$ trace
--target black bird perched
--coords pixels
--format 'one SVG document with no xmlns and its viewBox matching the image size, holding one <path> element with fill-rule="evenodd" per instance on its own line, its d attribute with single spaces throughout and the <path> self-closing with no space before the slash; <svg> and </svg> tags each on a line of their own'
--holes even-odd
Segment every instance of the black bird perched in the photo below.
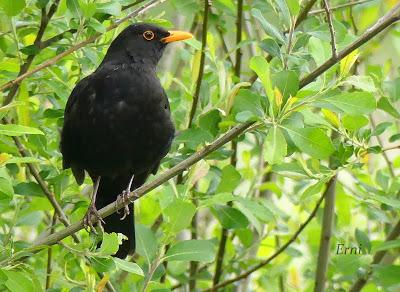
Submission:
<svg viewBox="0 0 400 292">
<path fill-rule="evenodd" d="M 141 23 L 131 25 L 121 32 L 111 44 L 102 62 L 95 72 L 80 81 L 72 91 L 66 106 L 60 146 L 63 157 L 63 168 L 71 168 L 77 184 L 82 184 L 87 170 L 93 182 L 93 193 L 90 206 L 84 219 L 85 225 L 94 230 L 90 220 L 92 215 L 99 217 L 97 210 L 114 201 L 120 193 L 125 200 L 127 192 L 142 185 L 150 174 L 157 172 L 160 161 L 168 152 L 174 136 L 174 127 L 171 119 L 168 99 L 156 75 L 156 67 L 167 44 L 172 42 L 191 38 L 192 34 L 179 31 L 168 31 L 153 25 Z M 122 233 L 128 237 L 121 245 L 116 257 L 124 258 L 135 250 L 134 215 L 128 216 L 134 210 L 132 204 L 125 208 L 123 217 L 113 214 L 104 218 L 104 231 Z"/>
</svg>

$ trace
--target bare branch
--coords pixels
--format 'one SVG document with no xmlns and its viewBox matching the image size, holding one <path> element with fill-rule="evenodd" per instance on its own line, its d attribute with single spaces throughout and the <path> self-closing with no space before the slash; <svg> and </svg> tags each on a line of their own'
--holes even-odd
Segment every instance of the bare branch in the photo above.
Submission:
<svg viewBox="0 0 400 292">
<path fill-rule="evenodd" d="M 361 0 L 363 1 L 359 1 L 347 3 L 335 6 L 330 8 L 331 11 L 337 10 L 343 8 L 351 7 L 362 4 L 373 1 L 374 0 Z M 309 15 L 314 15 L 322 13 L 327 11 L 324 9 L 318 9 L 309 12 Z"/>
<path fill-rule="evenodd" d="M 332 15 L 331 10 L 329 7 L 329 5 L 328 0 L 322 0 L 324 5 L 325 13 L 326 11 L 327 20 L 330 32 L 331 38 L 332 56 L 332 58 L 337 59 L 337 53 L 336 36 L 334 28 L 332 21 Z"/>
<path fill-rule="evenodd" d="M 205 0 L 204 3 L 203 21 L 202 36 L 202 43 L 200 61 L 198 76 L 197 78 L 195 91 L 189 117 L 188 128 L 190 128 L 192 124 L 196 111 L 199 99 L 200 94 L 200 90 L 203 78 L 204 69 L 205 63 L 205 52 L 207 44 L 208 19 L 209 11 L 211 6 L 209 0 Z"/>
<path fill-rule="evenodd" d="M 321 292 L 325 291 L 326 274 L 328 265 L 329 256 L 330 240 L 331 240 L 333 223 L 335 206 L 335 202 L 336 184 L 337 176 L 334 176 L 326 191 L 325 203 L 323 217 L 322 227 L 321 231 L 320 244 L 318 257 L 315 280 L 315 285 L 314 292 Z"/>
</svg>

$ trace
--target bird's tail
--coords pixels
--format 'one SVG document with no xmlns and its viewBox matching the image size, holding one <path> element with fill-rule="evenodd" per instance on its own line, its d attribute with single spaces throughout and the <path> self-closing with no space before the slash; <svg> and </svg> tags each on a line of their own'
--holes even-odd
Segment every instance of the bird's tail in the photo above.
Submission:
<svg viewBox="0 0 400 292">
<path fill-rule="evenodd" d="M 115 256 L 122 259 L 126 257 L 128 254 L 132 254 L 135 250 L 135 234 L 134 211 L 133 203 L 129 205 L 130 214 L 126 216 L 123 220 L 121 220 L 122 214 L 114 213 L 102 220 L 106 221 L 103 225 L 104 231 L 108 233 L 114 232 L 124 234 L 128 239 L 123 241 L 119 248 L 119 249 Z M 122 193 L 123 190 L 127 188 L 130 178 L 129 176 L 120 176 L 115 178 L 105 177 L 101 177 L 100 183 L 96 198 L 96 207 L 99 211 L 103 207 L 115 201 L 118 195 Z"/>
</svg>

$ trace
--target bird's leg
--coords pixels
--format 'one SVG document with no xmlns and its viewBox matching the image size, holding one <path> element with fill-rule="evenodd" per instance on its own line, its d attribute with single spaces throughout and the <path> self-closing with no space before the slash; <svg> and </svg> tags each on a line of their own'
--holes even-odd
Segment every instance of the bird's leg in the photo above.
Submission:
<svg viewBox="0 0 400 292">
<path fill-rule="evenodd" d="M 130 214 L 130 212 L 128 204 L 126 204 L 128 201 L 131 202 L 129 199 L 129 195 L 131 191 L 131 187 L 133 182 L 134 176 L 133 174 L 126 189 L 122 191 L 122 194 L 118 196 L 117 201 L 122 200 L 123 203 L 125 204 L 124 209 L 124 213 L 120 220 L 124 220 L 126 217 L 126 216 Z"/>
<path fill-rule="evenodd" d="M 91 221 L 91 217 L 93 216 L 97 217 L 99 226 L 102 227 L 102 223 L 105 224 L 105 223 L 100 216 L 95 205 L 97 192 L 99 187 L 101 177 L 99 176 L 98 176 L 93 187 L 93 192 L 90 204 L 88 209 L 83 220 L 83 221 L 85 228 L 85 230 L 88 226 L 96 235 L 97 233 Z"/>
</svg>

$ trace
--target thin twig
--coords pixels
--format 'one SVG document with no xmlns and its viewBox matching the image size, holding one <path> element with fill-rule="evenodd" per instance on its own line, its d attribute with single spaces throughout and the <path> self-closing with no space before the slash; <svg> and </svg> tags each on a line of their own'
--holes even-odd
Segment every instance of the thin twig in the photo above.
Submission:
<svg viewBox="0 0 400 292">
<path fill-rule="evenodd" d="M 333 225 L 335 205 L 335 200 L 336 186 L 337 174 L 331 180 L 329 186 L 325 192 L 325 203 L 324 207 L 323 218 L 320 241 L 315 280 L 315 285 L 314 292 L 321 292 L 325 291 L 326 271 L 327 271 L 329 256 L 329 251 Z"/>
<path fill-rule="evenodd" d="M 382 149 L 383 152 L 392 150 L 396 150 L 400 149 L 400 145 L 393 145 L 395 146 L 390 146 Z"/>
<path fill-rule="evenodd" d="M 0 86 L 0 91 L 4 91 L 5 89 L 9 88 L 15 84 L 21 83 L 21 81 L 37 72 L 54 64 L 66 56 L 93 42 L 104 34 L 97 33 L 92 36 L 81 42 L 73 46 L 67 50 L 59 54 L 45 62 L 33 69 L 19 76 L 13 80 L 6 83 Z M 149 9 L 167 0 L 153 0 L 134 11 L 130 13 L 126 16 L 118 20 L 106 28 L 106 32 L 110 31 L 114 29 L 124 22 L 143 13 Z"/>
<path fill-rule="evenodd" d="M 337 10 L 342 8 L 353 7 L 353 6 L 362 4 L 373 1 L 374 0 L 361 0 L 363 1 L 359 1 L 347 3 L 335 6 L 330 8 L 331 11 Z M 327 11 L 324 9 L 318 9 L 309 12 L 309 15 L 314 15 L 322 13 Z"/>
<path fill-rule="evenodd" d="M 326 14 L 328 25 L 330 31 L 331 39 L 332 57 L 333 58 L 337 59 L 337 53 L 336 36 L 332 20 L 332 15 L 331 10 L 329 7 L 329 5 L 328 0 L 323 0 L 324 7 Z"/>
<path fill-rule="evenodd" d="M 378 265 L 386 254 L 388 250 L 381 250 L 383 251 L 379 251 L 374 255 L 372 263 L 371 262 L 369 271 L 366 276 L 360 278 L 353 284 L 349 290 L 349 292 L 356 292 L 361 291 L 361 290 L 365 285 L 372 274 L 373 273 L 372 268 L 374 265 Z M 387 237 L 385 241 L 386 242 L 393 240 L 400 236 L 400 219 Z"/>
<path fill-rule="evenodd" d="M 200 61 L 198 76 L 197 78 L 195 91 L 189 117 L 188 128 L 190 128 L 193 122 L 193 121 L 196 111 L 199 99 L 200 94 L 200 90 L 203 78 L 204 73 L 205 59 L 205 52 L 207 44 L 208 19 L 209 12 L 210 8 L 210 4 L 209 0 L 204 0 L 203 24 L 202 33 L 202 43 Z"/>
<path fill-rule="evenodd" d="M 247 271 L 231 279 L 225 281 L 209 289 L 204 290 L 206 291 L 216 291 L 220 288 L 225 287 L 233 283 L 246 278 L 254 272 L 265 266 L 287 249 L 297 238 L 305 228 L 311 221 L 315 216 L 327 192 L 326 190 L 321 196 L 317 202 L 313 210 L 308 217 L 300 226 L 297 230 L 287 242 L 283 245 L 274 253 L 269 257 Z M 331 184 L 334 182 L 332 178 L 327 184 L 327 190 L 329 189 Z"/>
<path fill-rule="evenodd" d="M 255 123 L 251 122 L 247 122 L 236 126 L 214 141 L 178 164 L 156 177 L 154 180 L 147 183 L 129 194 L 129 199 L 133 201 L 139 198 L 185 170 L 205 157 L 209 154 L 218 149 L 228 142 L 242 134 Z M 33 246 L 38 248 L 41 245 L 51 245 L 80 230 L 83 228 L 83 222 L 80 221 L 43 239 L 38 239 Z M 390 12 L 379 20 L 373 27 L 372 33 L 377 34 L 390 25 L 387 24 L 388 18 L 394 17 L 396 20 L 390 20 L 393 24 L 398 19 L 398 15 L 393 16 L 396 11 L 400 8 L 400 3 Z M 363 44 L 372 38 L 370 30 L 368 30 L 368 33 L 364 34 L 358 39 L 350 45 L 351 49 L 347 48 L 340 52 L 339 55 L 344 57 L 355 49 Z M 101 218 L 108 216 L 123 208 L 126 205 L 121 201 L 111 203 L 99 211 Z M 301 81 L 300 89 L 302 88 L 319 76 L 313 72 L 311 77 L 307 76 Z M 318 67 L 315 71 L 320 71 L 324 72 L 331 67 L 325 68 L 329 65 L 323 64 L 323 70 Z M 94 223 L 99 219 L 93 217 L 91 221 Z M 332 67 L 334 64 L 329 63 Z"/>
<path fill-rule="evenodd" d="M 45 286 L 46 290 L 50 288 L 50 284 L 52 269 L 52 247 L 49 247 L 47 251 L 47 259 L 46 278 L 46 284 Z M 54 232 L 54 228 L 56 221 L 57 218 L 56 213 L 54 213 L 52 219 L 50 231 L 50 235 L 51 234 Z"/>
</svg>

